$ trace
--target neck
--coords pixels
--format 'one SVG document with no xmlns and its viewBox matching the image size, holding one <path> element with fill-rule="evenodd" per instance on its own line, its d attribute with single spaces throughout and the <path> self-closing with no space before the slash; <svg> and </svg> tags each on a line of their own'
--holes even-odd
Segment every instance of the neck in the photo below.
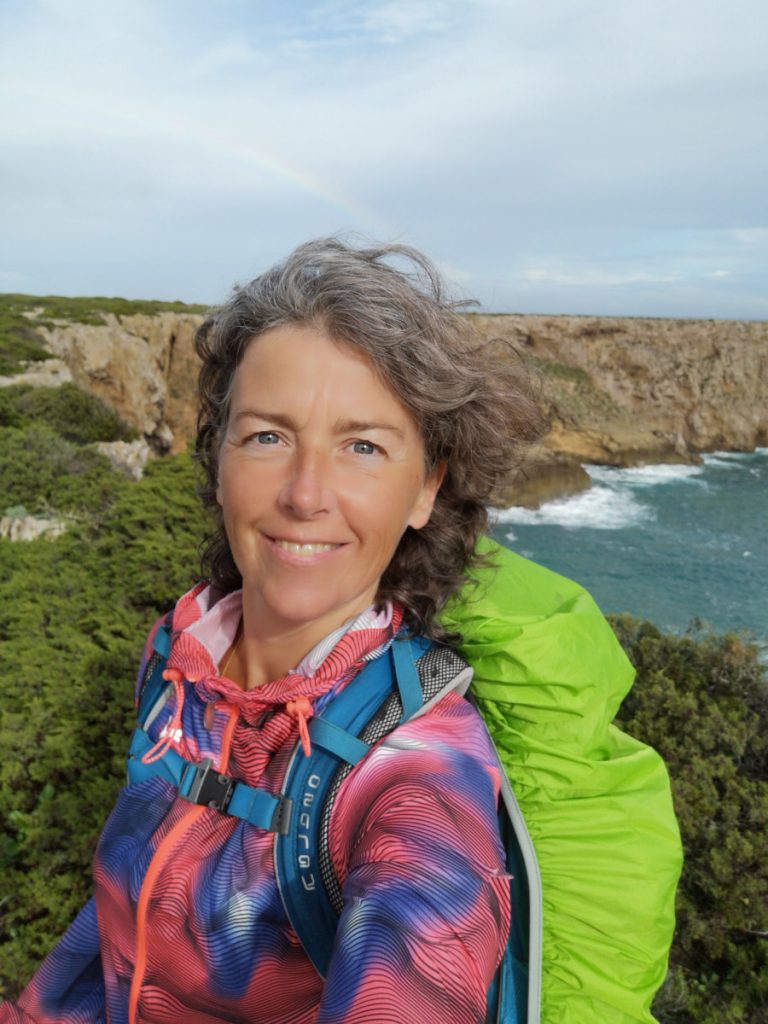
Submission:
<svg viewBox="0 0 768 1024">
<path fill-rule="evenodd" d="M 373 598 L 369 595 L 347 608 L 335 610 L 335 614 L 310 621 L 298 623 L 271 621 L 248 590 L 243 588 L 243 616 L 241 630 L 227 667 L 227 675 L 247 690 L 280 678 L 299 664 L 306 654 L 330 633 L 368 606 Z"/>
</svg>

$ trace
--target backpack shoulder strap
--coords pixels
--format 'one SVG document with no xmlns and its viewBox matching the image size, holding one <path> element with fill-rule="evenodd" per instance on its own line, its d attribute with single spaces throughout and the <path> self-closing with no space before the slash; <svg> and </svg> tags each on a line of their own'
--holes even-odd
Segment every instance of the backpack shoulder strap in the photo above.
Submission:
<svg viewBox="0 0 768 1024">
<path fill-rule="evenodd" d="M 171 648 L 171 637 L 173 609 L 165 615 L 155 632 L 152 642 L 152 651 L 146 662 L 142 676 L 138 683 L 136 696 L 138 725 L 142 728 L 149 724 L 151 710 L 168 684 L 163 678 L 163 674 Z"/>
<path fill-rule="evenodd" d="M 291 813 L 291 805 L 282 794 L 274 795 L 266 790 L 251 786 L 214 770 L 212 761 L 209 757 L 198 763 L 187 761 L 170 746 L 161 756 L 144 759 L 156 747 L 148 732 L 152 722 L 165 704 L 168 689 L 171 685 L 163 676 L 171 647 L 172 612 L 169 612 L 153 636 L 153 650 L 147 661 L 137 689 L 137 722 L 128 752 L 127 771 L 129 783 L 139 783 L 158 775 L 178 789 L 179 795 L 191 802 L 206 805 L 270 832 L 286 831 Z"/>
<path fill-rule="evenodd" d="M 333 803 L 343 780 L 373 744 L 402 723 L 418 715 L 452 689 L 466 690 L 471 674 L 462 658 L 449 648 L 435 646 L 420 638 L 398 638 L 394 641 L 389 650 L 368 665 L 308 726 L 313 749 L 307 758 L 298 746 L 287 771 L 283 794 L 293 802 L 294 812 L 288 834 L 275 837 L 275 866 L 279 888 L 288 917 L 305 950 L 322 978 L 326 976 L 342 903 L 341 890 L 331 864 L 329 849 L 329 825 Z"/>
<path fill-rule="evenodd" d="M 313 752 L 307 759 L 298 746 L 288 770 L 284 790 L 295 806 L 291 829 L 275 838 L 275 864 L 278 883 L 288 917 L 305 950 L 323 979 L 327 973 L 339 916 L 343 908 L 342 892 L 331 863 L 329 832 L 334 800 L 345 778 L 371 746 L 403 722 L 419 716 L 450 691 L 465 695 L 473 671 L 453 649 L 419 640 L 397 638 L 388 652 L 369 665 L 328 707 L 322 716 L 309 721 Z M 513 888 L 512 901 L 516 909 L 506 949 L 487 996 L 487 1022 L 494 1024 L 538 1024 L 540 1017 L 541 957 L 541 887 L 537 862 L 522 814 L 502 765 L 499 829 Z"/>
</svg>

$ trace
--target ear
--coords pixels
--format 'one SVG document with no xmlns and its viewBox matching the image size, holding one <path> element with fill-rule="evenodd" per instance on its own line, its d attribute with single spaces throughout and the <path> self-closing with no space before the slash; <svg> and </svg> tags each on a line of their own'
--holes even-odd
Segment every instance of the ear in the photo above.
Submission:
<svg viewBox="0 0 768 1024">
<path fill-rule="evenodd" d="M 420 492 L 414 504 L 408 524 L 412 529 L 421 529 L 427 524 L 431 516 L 435 500 L 446 473 L 447 463 L 443 462 L 437 465 L 427 473 Z"/>
</svg>

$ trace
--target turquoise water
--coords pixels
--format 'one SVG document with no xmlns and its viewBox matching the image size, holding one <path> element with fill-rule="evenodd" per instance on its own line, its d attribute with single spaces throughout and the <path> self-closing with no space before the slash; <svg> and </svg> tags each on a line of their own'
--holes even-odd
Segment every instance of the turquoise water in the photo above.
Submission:
<svg viewBox="0 0 768 1024">
<path fill-rule="evenodd" d="M 748 454 L 716 453 L 705 456 L 702 466 L 661 465 L 629 469 L 586 467 L 594 483 L 590 491 L 545 505 L 539 510 L 511 509 L 498 512 L 494 536 L 511 549 L 585 585 L 605 612 L 625 611 L 651 620 L 663 629 L 681 633 L 697 618 L 718 632 L 734 630 L 747 631 L 768 647 L 768 448 Z"/>
</svg>

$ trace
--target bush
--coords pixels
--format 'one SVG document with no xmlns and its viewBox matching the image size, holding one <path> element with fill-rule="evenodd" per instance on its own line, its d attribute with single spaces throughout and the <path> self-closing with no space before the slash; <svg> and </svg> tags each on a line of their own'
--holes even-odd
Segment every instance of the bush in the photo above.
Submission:
<svg viewBox="0 0 768 1024">
<path fill-rule="evenodd" d="M 3 751 L 0 775 L 0 996 L 15 995 L 88 897 L 94 844 L 125 775 L 125 758 L 133 720 L 133 684 L 148 627 L 198 578 L 198 547 L 205 521 L 194 496 L 196 472 L 188 456 L 177 456 L 155 463 L 142 481 L 134 484 L 112 474 L 122 484 L 101 521 L 91 519 L 55 540 L 13 544 L 0 539 L 0 638 L 5 652 L 0 667 L 0 747 Z"/>
<path fill-rule="evenodd" d="M 612 622 L 619 638 L 639 673 L 635 685 L 620 709 L 618 725 L 658 749 L 668 764 L 685 854 L 685 865 L 678 896 L 678 924 L 667 982 L 656 1000 L 655 1011 L 663 1024 L 727 1024 L 768 1022 L 768 844 L 765 837 L 768 818 L 768 682 L 756 648 L 733 635 L 717 636 L 695 633 L 682 637 L 664 635 L 651 624 L 620 616 Z"/>
<path fill-rule="evenodd" d="M 45 360 L 53 356 L 45 349 L 43 337 L 15 310 L 8 307 L 6 303 L 1 303 L 0 308 L 0 376 L 12 375 L 21 371 L 27 363 Z"/>
<path fill-rule="evenodd" d="M 28 426 L 0 428 L 0 492 L 3 502 L 0 511 L 11 506 L 22 506 L 30 514 L 57 512 L 76 513 L 91 517 L 101 517 L 117 495 L 126 488 L 127 482 L 112 469 L 107 458 L 93 449 L 73 444 L 49 426 L 34 424 Z"/>
<path fill-rule="evenodd" d="M 72 383 L 65 383 L 59 387 L 32 388 L 22 385 L 7 387 L 0 408 L 0 423 L 3 423 L 3 405 L 7 408 L 11 405 L 16 415 L 16 422 L 10 422 L 6 425 L 29 425 L 39 422 L 50 427 L 66 440 L 81 444 L 101 441 L 106 442 L 135 439 L 139 434 L 121 419 L 119 415 L 94 396 L 82 390 Z"/>
</svg>

